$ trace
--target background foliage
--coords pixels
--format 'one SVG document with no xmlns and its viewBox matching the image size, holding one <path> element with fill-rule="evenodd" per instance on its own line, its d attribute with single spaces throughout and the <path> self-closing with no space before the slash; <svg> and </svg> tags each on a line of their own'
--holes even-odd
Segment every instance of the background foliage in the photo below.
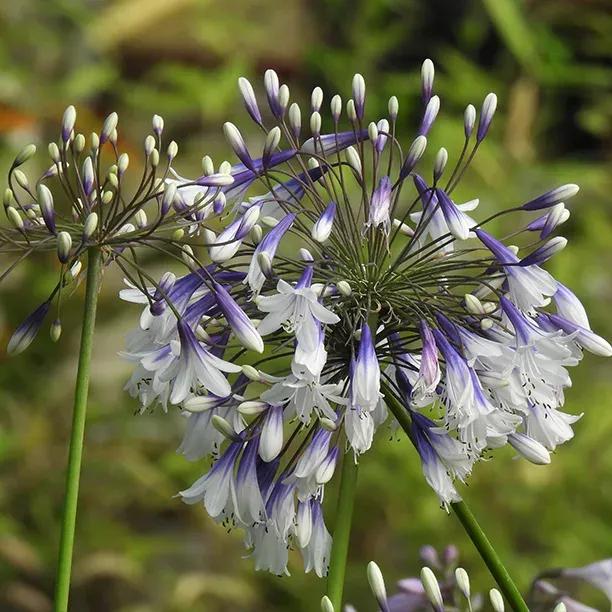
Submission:
<svg viewBox="0 0 612 612">
<path fill-rule="evenodd" d="M 220 124 L 229 118 L 247 127 L 235 85 L 238 75 L 259 78 L 266 67 L 275 67 L 298 99 L 306 100 L 312 85 L 347 95 L 355 70 L 366 76 L 370 114 L 383 113 L 390 94 L 400 97 L 402 133 L 408 143 L 418 110 L 418 69 L 425 56 L 435 61 L 443 110 L 435 128 L 431 150 L 444 143 L 452 154 L 460 145 L 462 109 L 467 102 L 479 103 L 490 89 L 500 96 L 500 109 L 491 135 L 459 190 L 465 199 L 480 196 L 484 211 L 516 203 L 557 184 L 577 181 L 583 188 L 563 229 L 571 244 L 555 261 L 552 272 L 576 289 L 587 306 L 595 329 L 611 338 L 612 203 L 612 10 L 609 0 L 352 0 L 120 0 L 24 0 L 0 4 L 0 165 L 5 169 L 21 146 L 32 141 L 42 146 L 55 137 L 64 106 L 76 103 L 83 132 L 99 129 L 100 119 L 111 110 L 119 111 L 124 149 L 136 157 L 154 111 L 164 115 L 169 134 L 181 144 L 179 167 L 187 175 L 196 174 L 203 153 L 227 154 L 220 137 Z M 172 496 L 204 470 L 175 455 L 183 424 L 177 413 L 134 416 L 135 404 L 120 390 L 129 370 L 116 354 L 139 312 L 118 302 L 119 276 L 107 276 L 94 352 L 94 369 L 78 527 L 73 610 L 131 612 L 296 610 L 312 612 L 324 588 L 323 582 L 302 574 L 297 562 L 292 577 L 280 579 L 253 572 L 237 535 L 229 537 L 198 508 L 183 505 Z M 538 568 L 584 564 L 612 554 L 612 383 L 608 362 L 587 357 L 566 397 L 569 411 L 584 412 L 575 440 L 558 451 L 550 468 L 536 468 L 505 453 L 478 467 L 465 494 L 523 588 Z M 0 606 L 1 610 L 43 612 L 50 609 L 77 343 L 80 300 L 73 300 L 64 316 L 65 334 L 57 347 L 43 334 L 25 355 L 10 360 L 0 354 Z M 474 580 L 483 589 L 491 582 L 456 522 L 439 509 L 434 495 L 425 487 L 413 452 L 405 441 L 380 439 L 374 450 L 363 457 L 347 587 L 349 598 L 363 610 L 374 609 L 365 583 L 365 563 L 377 559 L 389 582 L 417 572 L 420 545 L 457 543 Z M 32 261 L 1 288 L 0 338 L 3 348 L 14 326 L 45 296 L 54 278 L 52 261 Z M 333 514 L 335 490 L 328 491 L 329 517 Z"/>
</svg>

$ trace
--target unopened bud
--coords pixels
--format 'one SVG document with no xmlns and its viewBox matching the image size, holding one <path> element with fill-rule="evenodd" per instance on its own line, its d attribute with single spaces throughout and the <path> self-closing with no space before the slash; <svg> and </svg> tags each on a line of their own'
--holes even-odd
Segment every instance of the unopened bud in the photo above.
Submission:
<svg viewBox="0 0 612 612">
<path fill-rule="evenodd" d="M 321 88 L 317 86 L 313 90 L 311 96 L 311 110 L 314 112 L 319 112 L 323 101 L 323 92 Z"/>
<path fill-rule="evenodd" d="M 353 99 L 349 99 L 347 102 L 346 107 L 347 116 L 350 122 L 352 123 L 356 123 L 357 121 L 357 113 L 355 107 L 355 103 Z"/>
<path fill-rule="evenodd" d="M 24 227 L 24 223 L 22 218 L 18 211 L 12 206 L 8 206 L 5 210 L 8 219 L 11 224 L 18 230 L 23 231 Z"/>
<path fill-rule="evenodd" d="M 118 172 L 119 176 L 123 175 L 126 171 L 128 167 L 129 163 L 129 157 L 127 153 L 124 153 L 119 156 L 117 164 Z"/>
<path fill-rule="evenodd" d="M 152 128 L 154 133 L 159 137 L 161 134 L 164 128 L 164 121 L 162 117 L 156 114 L 154 114 L 152 120 Z"/>
<path fill-rule="evenodd" d="M 62 331 L 62 327 L 61 322 L 58 318 L 51 323 L 50 329 L 50 337 L 53 342 L 57 342 L 60 338 Z"/>
<path fill-rule="evenodd" d="M 362 166 L 361 161 L 359 155 L 357 151 L 354 146 L 349 146 L 346 150 L 345 154 L 348 165 L 353 169 L 356 174 L 360 177 L 362 176 Z"/>
<path fill-rule="evenodd" d="M 242 415 L 247 416 L 254 416 L 262 413 L 266 411 L 269 407 L 266 402 L 255 400 L 257 401 L 247 401 L 243 402 L 238 406 L 238 410 Z"/>
<path fill-rule="evenodd" d="M 370 588 L 380 607 L 384 610 L 387 606 L 387 600 L 386 589 L 382 573 L 379 567 L 375 562 L 372 561 L 368 563 L 367 570 L 367 576 Z"/>
<path fill-rule="evenodd" d="M 344 296 L 347 297 L 351 295 L 352 291 L 352 289 L 349 283 L 345 280 L 341 280 L 336 283 L 336 289 L 337 287 L 339 293 Z"/>
<path fill-rule="evenodd" d="M 508 443 L 527 460 L 537 465 L 546 465 L 551 462 L 550 453 L 540 442 L 526 435 L 519 432 L 514 432 L 508 436 Z"/>
<path fill-rule="evenodd" d="M 268 227 L 273 228 L 279 223 L 279 220 L 272 216 L 264 216 L 260 218 L 261 222 Z"/>
<path fill-rule="evenodd" d="M 83 235 L 83 240 L 86 241 L 93 235 L 97 228 L 98 222 L 98 214 L 95 212 L 91 212 L 87 217 L 84 224 Z"/>
<path fill-rule="evenodd" d="M 423 567 L 420 575 L 422 584 L 424 588 L 426 596 L 436 611 L 442 611 L 444 608 L 443 600 L 438 582 L 432 570 L 428 567 Z"/>
<path fill-rule="evenodd" d="M 266 278 L 273 278 L 273 271 L 272 264 L 269 254 L 262 252 L 257 255 L 257 261 L 260 267 L 262 272 Z"/>
<path fill-rule="evenodd" d="M 291 128 L 293 134 L 296 139 L 298 138 L 301 130 L 302 121 L 301 116 L 301 111 L 299 106 L 297 103 L 293 103 L 289 108 L 288 118 L 289 124 Z"/>
<path fill-rule="evenodd" d="M 491 589 L 489 592 L 489 596 L 494 612 L 504 612 L 505 608 L 503 598 L 500 592 L 496 589 Z"/>
<path fill-rule="evenodd" d="M 13 173 L 15 179 L 18 185 L 24 189 L 29 189 L 29 182 L 26 175 L 20 170 L 16 169 Z"/>
<path fill-rule="evenodd" d="M 204 175 L 208 176 L 214 174 L 215 171 L 213 162 L 210 156 L 206 155 L 202 158 L 201 164 Z"/>
<path fill-rule="evenodd" d="M 256 245 L 260 243 L 262 239 L 263 235 L 263 231 L 261 225 L 257 224 L 255 224 L 251 229 L 249 234 L 253 243 Z"/>
<path fill-rule="evenodd" d="M 16 167 L 21 165 L 33 157 L 36 152 L 36 147 L 34 144 L 30 144 L 25 146 L 15 158 L 14 163 L 13 161 L 13 166 Z"/>
<path fill-rule="evenodd" d="M 333 432 L 337 430 L 337 426 L 335 422 L 330 419 L 326 417 L 321 417 L 319 422 L 322 428 L 328 431 Z"/>
<path fill-rule="evenodd" d="M 116 129 L 118 121 L 118 116 L 116 112 L 111 112 L 106 118 L 104 122 L 102 130 L 100 134 L 100 143 L 103 144 L 112 137 L 113 133 Z"/>
<path fill-rule="evenodd" d="M 455 577 L 457 586 L 466 599 L 469 600 L 471 596 L 470 583 L 469 576 L 464 568 L 459 567 L 455 571 Z"/>
<path fill-rule="evenodd" d="M 308 249 L 304 248 L 300 248 L 299 251 L 299 255 L 303 262 L 313 262 L 314 258 Z"/>
<path fill-rule="evenodd" d="M 183 408 L 188 411 L 194 413 L 198 413 L 207 411 L 219 405 L 219 399 L 214 396 L 194 396 L 184 401 Z"/>
<path fill-rule="evenodd" d="M 140 209 L 135 213 L 134 218 L 136 225 L 139 229 L 143 229 L 144 228 L 148 225 L 148 221 L 146 213 L 143 209 Z"/>
<path fill-rule="evenodd" d="M 177 188 L 176 183 L 169 183 L 171 184 L 166 184 L 164 192 L 162 197 L 162 201 L 161 206 L 162 216 L 165 216 L 170 209 L 176 197 Z"/>
<path fill-rule="evenodd" d="M 153 149 L 155 148 L 156 144 L 155 138 L 151 135 L 148 135 L 145 139 L 144 144 L 144 148 L 145 156 L 149 156 Z"/>
<path fill-rule="evenodd" d="M 107 190 L 103 192 L 101 200 L 104 205 L 108 205 L 113 199 L 114 198 L 114 194 L 111 190 Z"/>
<path fill-rule="evenodd" d="M 175 158 L 178 153 L 178 145 L 175 141 L 171 141 L 168 146 L 167 151 L 167 156 L 170 161 L 171 161 Z"/>
<path fill-rule="evenodd" d="M 249 380 L 257 382 L 261 380 L 260 374 L 257 369 L 250 365 L 247 364 L 242 366 L 242 372 Z"/>
<path fill-rule="evenodd" d="M 470 313 L 478 315 L 482 315 L 486 314 L 483 306 L 480 300 L 474 295 L 469 293 L 464 295 L 465 304 L 466 308 Z"/>
<path fill-rule="evenodd" d="M 464 112 L 464 130 L 465 136 L 468 140 L 472 133 L 475 126 L 476 116 L 476 111 L 475 107 L 470 103 L 466 108 Z"/>
<path fill-rule="evenodd" d="M 172 236 L 172 240 L 176 241 L 180 241 L 184 238 L 185 233 L 184 229 L 180 228 L 178 228 L 173 232 Z"/>
<path fill-rule="evenodd" d="M 100 146 L 100 140 L 98 135 L 96 132 L 92 132 L 90 137 L 91 149 L 94 154 L 97 153 L 98 150 Z"/>
<path fill-rule="evenodd" d="M 330 105 L 331 113 L 335 123 L 337 123 L 341 115 L 342 111 L 342 99 L 340 95 L 337 94 L 332 97 Z"/>
<path fill-rule="evenodd" d="M 202 231 L 203 242 L 203 246 L 212 246 L 214 243 L 216 238 L 216 234 L 211 230 L 205 227 Z"/>
<path fill-rule="evenodd" d="M 159 153 L 157 149 L 153 149 L 150 154 L 148 159 L 150 164 L 152 168 L 156 168 L 159 164 Z"/>
<path fill-rule="evenodd" d="M 229 439 L 233 441 L 237 441 L 239 439 L 230 423 L 225 419 L 218 415 L 212 415 L 211 423 L 216 430 Z"/>
<path fill-rule="evenodd" d="M 76 154 L 80 154 L 85 148 L 86 143 L 85 136 L 80 133 L 75 136 L 73 143 L 73 147 Z"/>
<path fill-rule="evenodd" d="M 46 185 L 40 183 L 37 187 L 37 198 L 43 220 L 47 228 L 51 233 L 55 234 L 56 232 L 55 214 L 53 197 L 51 192 Z"/>
<path fill-rule="evenodd" d="M 72 239 L 70 234 L 66 231 L 58 232 L 57 239 L 57 251 L 58 257 L 61 263 L 67 263 L 70 257 L 70 253 L 72 246 Z"/>
<path fill-rule="evenodd" d="M 444 171 L 448 161 L 448 153 L 445 147 L 441 147 L 435 157 L 433 174 L 434 182 L 438 181 L 442 175 Z"/>
<path fill-rule="evenodd" d="M 7 206 L 11 205 L 13 198 L 13 192 L 10 188 L 6 188 L 3 194 L 3 205 L 6 209 Z"/>
<path fill-rule="evenodd" d="M 399 111 L 399 104 L 397 96 L 391 96 L 388 103 L 388 108 L 389 116 L 392 121 L 396 121 Z"/>
<path fill-rule="evenodd" d="M 282 84 L 279 89 L 279 93 L 278 97 L 280 109 L 283 115 L 288 106 L 290 98 L 290 93 L 289 88 L 286 84 Z"/>
<path fill-rule="evenodd" d="M 321 127 L 321 115 L 317 112 L 313 112 L 310 117 L 310 128 L 312 135 L 316 137 L 320 135 Z"/>
<path fill-rule="evenodd" d="M 56 163 L 60 163 L 61 159 L 59 148 L 55 142 L 51 142 L 48 146 L 48 150 L 49 156 L 55 164 Z"/>
<path fill-rule="evenodd" d="M 321 600 L 321 612 L 335 612 L 334 606 L 328 596 L 324 596 Z"/>
<path fill-rule="evenodd" d="M 190 245 L 184 244 L 181 249 L 181 256 L 183 260 L 187 266 L 191 266 L 195 260 L 194 253 L 193 255 L 193 250 Z"/>
<path fill-rule="evenodd" d="M 61 135 L 63 142 L 66 143 L 70 140 L 75 124 L 76 120 L 76 111 L 75 107 L 71 105 L 67 107 L 63 115 Z"/>
</svg>

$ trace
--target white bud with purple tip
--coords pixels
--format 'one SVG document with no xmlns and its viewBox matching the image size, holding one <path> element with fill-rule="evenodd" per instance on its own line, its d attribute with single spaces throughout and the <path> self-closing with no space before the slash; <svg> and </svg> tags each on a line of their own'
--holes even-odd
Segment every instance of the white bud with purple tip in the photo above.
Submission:
<svg viewBox="0 0 612 612">
<path fill-rule="evenodd" d="M 300 248 L 299 251 L 299 255 L 301 260 L 307 262 L 313 262 L 314 260 L 313 256 L 312 255 L 308 249 L 304 248 Z"/>
<path fill-rule="evenodd" d="M 388 103 L 388 111 L 391 121 L 396 121 L 399 111 L 399 102 L 397 96 L 390 96 Z"/>
<path fill-rule="evenodd" d="M 151 125 L 153 128 L 153 132 L 159 138 L 164 130 L 164 118 L 159 115 L 153 115 L 153 119 L 151 121 Z"/>
<path fill-rule="evenodd" d="M 330 108 L 333 120 L 336 124 L 341 116 L 342 110 L 342 99 L 340 95 L 337 94 L 332 97 L 330 104 Z"/>
<path fill-rule="evenodd" d="M 203 173 L 206 176 L 212 175 L 215 171 L 213 162 L 210 156 L 206 155 L 201 159 L 201 165 Z"/>
<path fill-rule="evenodd" d="M 367 576 L 369 585 L 371 590 L 381 609 L 386 609 L 387 605 L 387 598 L 386 589 L 382 573 L 378 565 L 374 561 L 370 561 L 367 566 Z"/>
<path fill-rule="evenodd" d="M 463 595 L 467 600 L 470 600 L 471 594 L 470 580 L 468 574 L 464 568 L 459 567 L 455 571 L 455 578 L 457 586 Z"/>
<path fill-rule="evenodd" d="M 332 230 L 336 212 L 336 206 L 335 202 L 330 202 L 313 227 L 311 233 L 313 239 L 319 242 L 325 242 L 330 236 Z"/>
<path fill-rule="evenodd" d="M 352 83 L 352 98 L 354 102 L 357 118 L 362 119 L 364 114 L 366 91 L 366 86 L 364 78 L 361 74 L 358 73 L 354 75 Z"/>
<path fill-rule="evenodd" d="M 491 589 L 489 592 L 489 596 L 494 612 L 504 612 L 505 608 L 503 598 L 500 592 L 496 589 Z"/>
<path fill-rule="evenodd" d="M 238 157 L 249 169 L 253 170 L 253 163 L 245 142 L 238 128 L 232 122 L 226 122 L 223 126 L 224 134 L 228 142 Z"/>
<path fill-rule="evenodd" d="M 135 213 L 134 218 L 136 225 L 139 229 L 143 229 L 148 226 L 148 221 L 146 213 L 143 209 L 140 209 Z"/>
<path fill-rule="evenodd" d="M 260 111 L 258 107 L 257 100 L 251 83 L 245 77 L 240 77 L 238 81 L 239 87 L 247 112 L 256 123 L 260 125 L 262 124 L 262 119 Z"/>
<path fill-rule="evenodd" d="M 23 164 L 34 156 L 36 152 L 36 145 L 30 144 L 23 148 L 15 158 L 13 163 L 13 167 L 19 166 Z"/>
<path fill-rule="evenodd" d="M 432 96 L 433 86 L 435 74 L 435 70 L 433 62 L 429 59 L 425 59 L 421 68 L 421 83 L 422 97 L 424 104 L 427 104 Z"/>
<path fill-rule="evenodd" d="M 97 155 L 100 145 L 99 137 L 97 133 L 96 132 L 92 132 L 90 136 L 91 151 L 94 156 Z"/>
<path fill-rule="evenodd" d="M 263 230 L 260 224 L 254 224 L 249 233 L 251 239 L 255 245 L 259 244 L 261 242 L 263 235 Z"/>
<path fill-rule="evenodd" d="M 174 140 L 169 143 L 169 144 L 167 148 L 167 157 L 169 161 L 175 160 L 174 159 L 178 153 L 178 145 Z"/>
<path fill-rule="evenodd" d="M 427 135 L 431 128 L 439 112 L 440 106 L 440 97 L 434 94 L 427 103 L 419 131 L 419 135 Z"/>
<path fill-rule="evenodd" d="M 24 351 L 32 342 L 36 336 L 42 325 L 51 305 L 50 301 L 46 301 L 34 310 L 16 329 L 11 337 L 7 346 L 7 353 L 11 355 L 15 355 Z"/>
<path fill-rule="evenodd" d="M 424 153 L 427 145 L 427 138 L 423 135 L 419 135 L 414 140 L 409 149 L 400 171 L 400 178 L 403 179 L 407 177 L 414 168 Z"/>
<path fill-rule="evenodd" d="M 278 76 L 274 70 L 268 68 L 264 75 L 264 85 L 266 92 L 269 105 L 272 112 L 276 118 L 280 118 L 281 114 L 281 109 L 279 101 L 279 93 L 280 85 Z"/>
<path fill-rule="evenodd" d="M 477 135 L 477 142 L 481 142 L 485 137 L 489 129 L 497 107 L 497 96 L 493 93 L 489 93 L 485 98 L 482 105 L 478 126 Z"/>
<path fill-rule="evenodd" d="M 265 462 L 269 462 L 276 458 L 282 450 L 283 442 L 283 408 L 280 406 L 270 406 L 264 418 L 261 432 L 259 450 L 259 455 Z"/>
<path fill-rule="evenodd" d="M 37 187 L 37 198 L 43 220 L 48 230 L 54 234 L 56 233 L 55 212 L 52 193 L 45 184 L 39 183 Z"/>
<path fill-rule="evenodd" d="M 318 86 L 313 89 L 311 96 L 311 112 L 319 112 L 321 108 L 323 101 L 323 90 Z"/>
<path fill-rule="evenodd" d="M 104 122 L 103 127 L 100 134 L 100 143 L 103 144 L 107 141 L 111 139 L 111 142 L 116 141 L 116 137 L 115 133 L 118 121 L 118 116 L 116 112 L 111 112 L 106 118 Z"/>
<path fill-rule="evenodd" d="M 177 187 L 176 183 L 170 183 L 165 185 L 164 193 L 163 194 L 161 204 L 161 217 L 165 216 L 170 209 L 176 198 L 177 191 Z"/>
<path fill-rule="evenodd" d="M 537 210 L 553 206 L 570 198 L 576 195 L 580 189 L 578 185 L 574 184 L 566 184 L 549 191 L 522 205 L 522 210 Z"/>
<path fill-rule="evenodd" d="M 70 234 L 65 231 L 60 231 L 57 236 L 57 250 L 58 258 L 61 263 L 67 263 L 70 257 L 70 253 L 72 246 L 72 238 Z"/>
<path fill-rule="evenodd" d="M 441 612 L 444 608 L 444 604 L 439 584 L 433 571 L 428 567 L 423 567 L 420 574 L 422 584 L 427 598 L 436 611 L 437 612 Z"/>
<path fill-rule="evenodd" d="M 298 140 L 301 130 L 302 120 L 300 106 L 296 103 L 292 103 L 289 109 L 288 116 L 288 120 L 293 136 Z"/>
<path fill-rule="evenodd" d="M 274 275 L 272 265 L 272 261 L 269 255 L 265 252 L 261 252 L 257 254 L 257 262 L 263 275 L 268 279 L 272 279 Z"/>
<path fill-rule="evenodd" d="M 441 147 L 436 155 L 434 162 L 434 167 L 433 174 L 434 182 L 437 182 L 441 177 L 444 171 L 448 161 L 448 153 L 447 148 Z"/>
<path fill-rule="evenodd" d="M 550 453 L 540 442 L 520 432 L 515 432 L 508 435 L 508 442 L 519 454 L 532 463 L 538 465 L 546 465 L 551 462 Z"/>
<path fill-rule="evenodd" d="M 82 183 L 84 192 L 87 197 L 93 192 L 95 178 L 93 165 L 92 158 L 88 156 L 84 159 L 82 170 Z"/>
<path fill-rule="evenodd" d="M 261 376 L 259 370 L 250 365 L 246 364 L 242 366 L 242 372 L 248 379 L 252 381 L 257 382 L 261 380 Z M 264 401 L 260 403 L 265 405 Z M 239 408 L 240 410 L 240 405 Z"/>
<path fill-rule="evenodd" d="M 316 137 L 320 136 L 321 126 L 321 116 L 319 112 L 313 112 L 310 117 L 310 129 L 313 136 Z"/>
<path fill-rule="evenodd" d="M 355 107 L 355 103 L 353 99 L 349 99 L 347 102 L 346 108 L 347 116 L 350 122 L 354 124 L 357 123 L 357 112 Z"/>
<path fill-rule="evenodd" d="M 74 128 L 76 120 L 76 110 L 74 106 L 70 105 L 66 109 L 63 116 L 62 123 L 61 137 L 64 143 L 68 143 L 71 138 Z"/>
<path fill-rule="evenodd" d="M 444 190 L 437 188 L 435 191 L 441 209 L 451 234 L 456 238 L 460 240 L 465 240 L 469 237 L 470 229 L 470 220 L 448 196 Z"/>
<path fill-rule="evenodd" d="M 470 103 L 466 108 L 464 112 L 464 131 L 466 139 L 469 139 L 474 130 L 476 119 L 476 111 L 475 107 Z"/>
<path fill-rule="evenodd" d="M 524 266 L 535 265 L 540 265 L 552 257 L 552 256 L 565 248 L 568 242 L 566 238 L 561 236 L 557 236 L 549 240 L 529 255 L 521 260 L 520 265 Z"/>
</svg>

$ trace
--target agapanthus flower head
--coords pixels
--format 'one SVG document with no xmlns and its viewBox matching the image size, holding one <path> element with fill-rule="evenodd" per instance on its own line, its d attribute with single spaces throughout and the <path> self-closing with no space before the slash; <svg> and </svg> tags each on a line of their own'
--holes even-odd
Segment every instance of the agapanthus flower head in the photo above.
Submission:
<svg viewBox="0 0 612 612">
<path fill-rule="evenodd" d="M 275 72 L 269 69 L 260 88 L 241 78 L 239 84 L 248 115 L 262 135 L 261 148 L 246 146 L 246 125 L 225 124 L 224 133 L 240 163 L 192 180 L 170 178 L 182 200 L 176 208 L 199 264 L 172 283 L 134 283 L 122 296 L 145 305 L 139 328 L 130 335 L 125 355 L 137 365 L 127 389 L 146 406 L 178 404 L 188 419 L 181 451 L 190 460 L 210 454 L 217 460 L 210 471 L 181 495 L 187 502 L 201 501 L 214 519 L 242 528 L 257 568 L 286 573 L 289 548 L 300 549 L 307 569 L 326 574 L 330 539 L 323 517 L 324 491 L 339 461 L 358 461 L 384 423 L 397 427 L 387 408 L 396 403 L 422 464 L 425 477 L 444 506 L 462 499 L 455 482 L 467 480 L 475 463 L 495 448 L 510 444 L 521 456 L 539 465 L 550 461 L 550 452 L 573 436 L 572 424 L 578 417 L 562 412 L 565 388 L 570 384 L 567 368 L 580 362 L 583 349 L 610 355 L 610 345 L 591 330 L 580 300 L 540 266 L 566 243 L 550 237 L 564 215 L 557 206 L 578 191 L 571 185 L 549 191 L 521 206 L 503 202 L 494 217 L 476 219 L 478 199 L 458 200 L 458 182 L 491 128 L 498 99 L 487 94 L 479 112 L 469 104 L 464 117 L 465 148 L 456 160 L 445 150 L 436 154 L 433 170 L 420 167 L 441 104 L 435 90 L 433 63 L 423 65 L 423 107 L 412 138 L 400 141 L 397 128 L 399 100 L 390 98 L 388 115 L 367 118 L 366 80 L 355 75 L 344 108 L 339 94 L 330 97 L 330 114 L 325 111 L 321 89 L 312 93 L 309 110 L 301 110 Z M 519 248 L 493 236 L 493 219 L 521 210 L 548 217 L 528 220 L 513 236 Z M 198 237 L 220 192 L 223 196 L 222 228 L 210 226 Z M 548 242 L 533 246 L 534 231 Z"/>
<path fill-rule="evenodd" d="M 117 113 L 111 113 L 104 121 L 99 134 L 94 132 L 88 139 L 77 131 L 77 111 L 72 105 L 64 113 L 58 141 L 48 145 L 50 167 L 32 182 L 21 168 L 37 152 L 34 145 L 27 146 L 16 157 L 8 173 L 8 184 L 2 203 L 10 226 L 0 229 L 0 252 L 14 255 L 16 261 L 0 275 L 0 281 L 27 258 L 43 252 L 55 251 L 58 261 L 58 280 L 49 297 L 17 330 L 9 343 L 9 352 L 15 353 L 25 349 L 43 324 L 45 316 L 52 310 L 56 313 L 51 329 L 52 338 L 59 339 L 61 302 L 73 291 L 89 249 L 94 249 L 101 254 L 103 267 L 117 265 L 134 286 L 142 287 L 149 278 L 145 293 L 137 292 L 155 315 L 157 309 L 174 308 L 167 283 L 153 281 L 142 268 L 143 251 L 184 258 L 187 271 L 201 269 L 199 282 L 211 286 L 215 279 L 200 263 L 184 237 L 196 236 L 224 211 L 215 205 L 234 182 L 234 174 L 239 173 L 227 164 L 216 170 L 211 166 L 204 175 L 193 181 L 177 181 L 172 167 L 178 152 L 175 141 L 164 142 L 163 121 L 157 114 L 152 120 L 152 133 L 145 138 L 141 166 L 129 176 L 130 158 L 120 150 Z"/>
</svg>

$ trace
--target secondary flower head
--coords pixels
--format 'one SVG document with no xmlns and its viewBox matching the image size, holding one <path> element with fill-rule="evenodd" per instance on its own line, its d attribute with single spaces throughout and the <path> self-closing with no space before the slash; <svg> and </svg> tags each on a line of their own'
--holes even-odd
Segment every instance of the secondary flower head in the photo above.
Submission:
<svg viewBox="0 0 612 612">
<path fill-rule="evenodd" d="M 15 261 L 0 277 L 0 281 L 27 258 L 47 251 L 56 252 L 58 261 L 58 280 L 49 297 L 20 326 L 9 343 L 8 350 L 13 353 L 21 352 L 31 343 L 49 311 L 56 313 L 51 329 L 52 339 L 58 339 L 61 331 L 59 314 L 62 300 L 72 292 L 82 272 L 82 263 L 88 250 L 93 249 L 101 253 L 103 266 L 117 265 L 136 284 L 142 285 L 147 275 L 140 263 L 144 251 L 185 257 L 187 269 L 197 269 L 197 260 L 184 236 L 198 235 L 216 215 L 214 203 L 235 181 L 231 168 L 227 163 L 217 170 L 211 167 L 206 174 L 191 182 L 177 181 L 172 166 L 179 150 L 175 141 L 163 142 L 163 120 L 158 116 L 153 117 L 152 132 L 144 139 L 142 159 L 137 169 L 130 168 L 130 157 L 119 149 L 117 113 L 111 113 L 104 122 L 99 133 L 92 133 L 89 138 L 78 132 L 76 109 L 71 105 L 65 111 L 58 140 L 48 145 L 50 164 L 47 170 L 33 181 L 23 172 L 23 165 L 36 154 L 36 146 L 30 145 L 18 154 L 8 172 L 8 186 L 4 192 L 3 203 L 9 226 L 0 229 L 0 252 L 14 255 Z M 151 290 L 144 295 L 152 309 L 163 300 L 165 309 L 167 291 L 151 282 Z M 213 277 L 202 271 L 201 283 L 212 284 Z"/>
<path fill-rule="evenodd" d="M 433 172 L 419 168 L 441 104 L 434 92 L 433 65 L 427 60 L 423 70 L 423 108 L 412 142 L 400 142 L 397 135 L 398 99 L 390 99 L 388 116 L 367 120 L 366 83 L 356 74 L 343 120 L 341 96 L 332 96 L 329 116 L 323 109 L 323 92 L 316 88 L 308 121 L 274 71 L 267 70 L 262 89 L 241 78 L 239 86 L 249 116 L 263 133 L 261 151 L 246 146 L 242 128 L 227 123 L 223 132 L 240 161 L 225 173 L 234 183 L 210 188 L 223 194 L 222 226 L 197 233 L 209 212 L 191 217 L 191 271 L 164 290 L 136 279 L 122 297 L 145 305 L 139 328 L 130 335 L 125 355 L 137 366 L 127 388 L 144 406 L 178 404 L 188 420 L 182 452 L 193 460 L 211 454 L 216 460 L 211 470 L 181 495 L 188 502 L 201 501 L 214 519 L 241 528 L 257 568 L 285 574 L 290 547 L 301 551 L 307 571 L 326 574 L 331 540 L 323 518 L 324 489 L 339 461 L 357 461 L 383 424 L 397 428 L 387 409 L 392 407 L 417 449 L 426 479 L 445 506 L 461 499 L 455 480 L 466 481 L 475 463 L 493 448 L 509 444 L 524 458 L 540 465 L 550 462 L 550 451 L 573 436 L 572 424 L 578 417 L 562 412 L 564 390 L 570 383 L 567 367 L 578 364 L 584 349 L 610 355 L 612 347 L 591 330 L 581 302 L 539 265 L 559 251 L 560 241 L 533 246 L 534 231 L 546 241 L 563 216 L 528 224 L 514 232 L 519 248 L 493 237 L 491 218 L 475 219 L 478 200 L 457 201 L 457 185 L 491 127 L 498 99 L 487 94 L 478 116 L 471 104 L 465 114 L 465 147 L 452 168 L 447 151 L 436 154 Z M 501 202 L 495 218 L 522 209 L 540 215 L 576 193 L 575 186 L 563 186 L 523 204 Z M 209 174 L 191 181 L 179 178 L 173 183 L 184 201 L 177 209 L 188 212 L 193 190 L 216 175 Z M 150 301 L 165 301 L 168 307 L 151 309 Z"/>
</svg>

